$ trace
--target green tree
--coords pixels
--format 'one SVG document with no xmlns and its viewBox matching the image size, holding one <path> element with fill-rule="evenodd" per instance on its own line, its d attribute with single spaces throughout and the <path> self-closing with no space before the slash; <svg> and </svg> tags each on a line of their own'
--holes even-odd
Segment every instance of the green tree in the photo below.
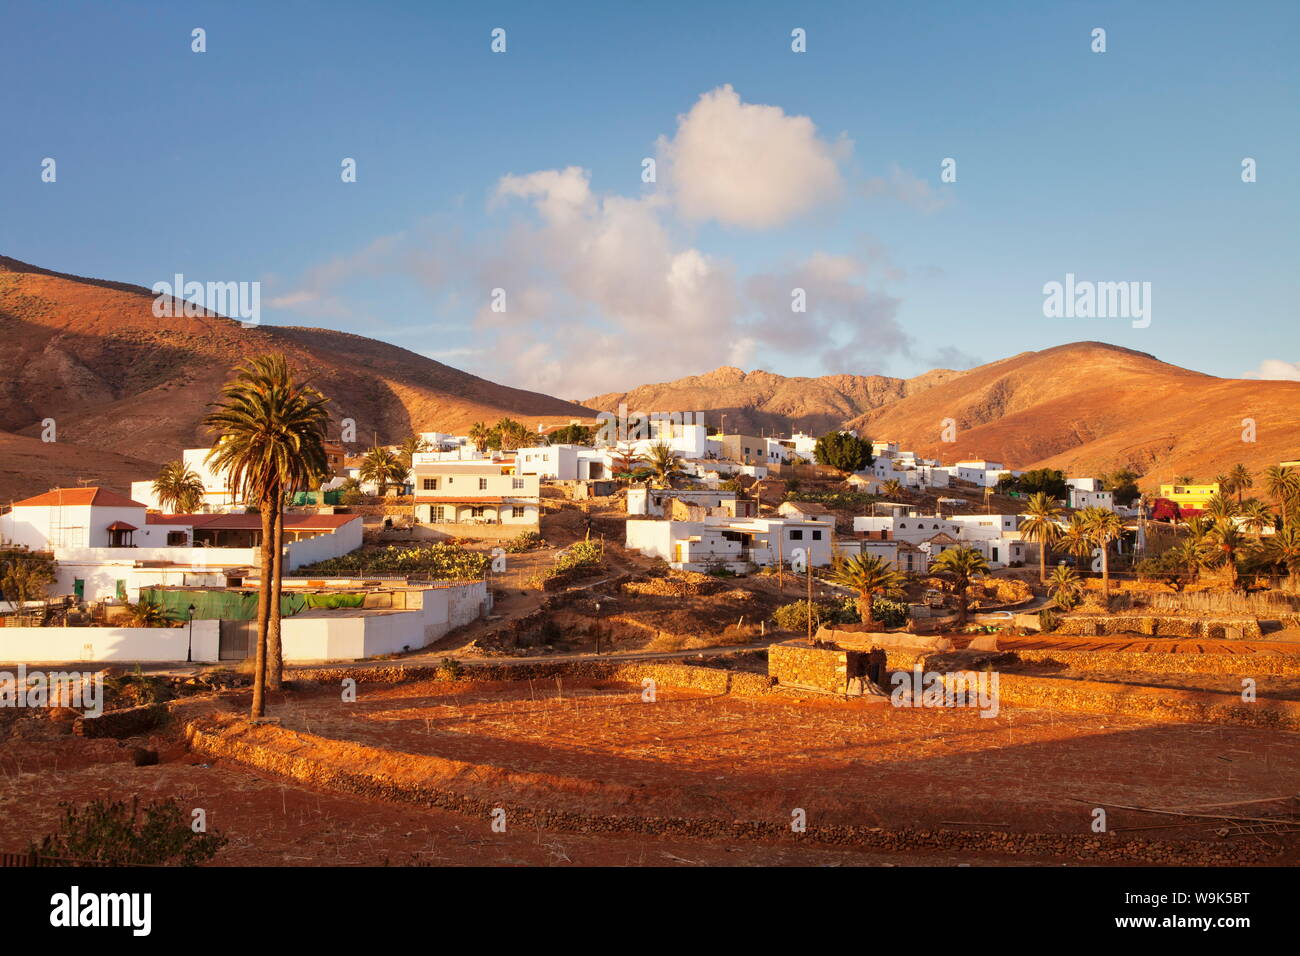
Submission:
<svg viewBox="0 0 1300 956">
<path fill-rule="evenodd" d="M 12 556 L 4 562 L 0 582 L 0 588 L 6 600 L 20 606 L 27 601 L 46 597 L 48 587 L 56 580 L 56 569 L 53 554 L 42 552 L 11 552 Z"/>
<path fill-rule="evenodd" d="M 195 513 L 202 506 L 205 490 L 204 485 L 199 475 L 179 460 L 173 460 L 163 465 L 153 484 L 153 491 L 162 510 L 177 513 Z"/>
<path fill-rule="evenodd" d="M 1111 492 L 1113 500 L 1116 504 L 1127 507 L 1140 496 L 1141 492 L 1136 482 L 1139 476 L 1136 472 L 1126 469 L 1122 469 L 1115 472 L 1102 475 L 1100 479 L 1100 486 L 1102 490 Z"/>
<path fill-rule="evenodd" d="M 1027 540 L 1037 542 L 1040 550 L 1040 582 L 1045 584 L 1047 580 L 1046 563 L 1049 546 L 1059 539 L 1064 531 L 1058 522 L 1063 510 L 1057 506 L 1054 498 L 1047 493 L 1041 491 L 1032 495 L 1028 502 L 1024 515 L 1025 519 L 1020 528 L 1023 537 Z"/>
<path fill-rule="evenodd" d="M 905 578 L 884 559 L 875 555 L 858 554 L 847 558 L 837 556 L 827 577 L 829 581 L 854 590 L 857 594 L 856 601 L 860 620 L 869 625 L 875 622 L 874 605 L 876 597 L 895 597 L 901 593 Z"/>
<path fill-rule="evenodd" d="M 468 429 L 467 436 L 477 449 L 480 454 L 485 453 L 489 446 L 488 444 L 491 433 L 491 429 L 483 421 L 479 421 L 472 424 Z"/>
<path fill-rule="evenodd" d="M 552 445 L 567 444 L 590 446 L 594 443 L 594 433 L 590 427 L 579 424 L 570 424 L 551 432 L 547 437 L 547 443 Z"/>
<path fill-rule="evenodd" d="M 980 579 L 989 573 L 989 567 L 986 560 L 978 550 L 968 546 L 959 546 L 942 552 L 931 562 L 930 572 L 950 579 L 958 601 L 958 626 L 964 625 L 967 621 L 970 599 L 970 588 Z"/>
<path fill-rule="evenodd" d="M 827 433 L 816 441 L 814 455 L 817 462 L 847 472 L 859 472 L 870 466 L 873 460 L 870 441 L 858 438 L 845 432 L 836 432 Z"/>
<path fill-rule="evenodd" d="M 1103 598 L 1108 602 L 1110 594 L 1109 579 L 1109 543 L 1119 538 L 1123 530 L 1123 522 L 1116 513 L 1107 508 L 1094 507 L 1083 510 L 1083 520 L 1091 538 L 1101 550 L 1103 593 Z"/>
<path fill-rule="evenodd" d="M 399 484 L 404 480 L 408 472 L 397 455 L 387 448 L 376 444 L 364 454 L 359 471 L 362 480 L 376 482 L 379 497 L 384 497 L 390 484 Z"/>
<path fill-rule="evenodd" d="M 1018 477 L 1018 490 L 1028 494 L 1034 494 L 1043 493 L 1054 499 L 1067 500 L 1069 488 L 1063 471 L 1047 468 L 1029 470 Z"/>
<path fill-rule="evenodd" d="M 1057 565 L 1048 579 L 1048 589 L 1053 601 L 1058 608 L 1068 611 L 1077 605 L 1083 588 L 1079 575 L 1073 569 L 1066 565 Z"/>
<path fill-rule="evenodd" d="M 402 441 L 398 449 L 397 456 L 402 466 L 409 472 L 413 464 L 414 456 L 429 450 L 429 445 L 422 437 L 413 434 Z"/>
<path fill-rule="evenodd" d="M 1264 539 L 1256 553 L 1257 560 L 1262 564 L 1287 573 L 1286 589 L 1295 592 L 1300 581 L 1300 529 L 1294 525 L 1285 525 L 1282 529 Z"/>
<path fill-rule="evenodd" d="M 662 486 L 667 484 L 669 476 L 676 466 L 677 458 L 676 453 L 667 443 L 660 441 L 650 445 L 648 459 L 651 467 L 655 473 L 658 483 Z"/>
<path fill-rule="evenodd" d="M 258 635 L 251 714 L 255 719 L 265 716 L 265 691 L 268 685 L 268 650 L 275 660 L 272 676 L 278 687 L 282 655 L 278 640 L 283 546 L 283 504 L 286 494 L 300 487 L 309 487 L 328 471 L 324 442 L 328 418 L 325 397 L 312 386 L 296 381 L 283 353 L 254 356 L 236 369 L 234 378 L 226 383 L 205 424 L 218 440 L 207 457 L 213 468 L 227 475 L 232 491 L 243 500 L 255 503 L 261 516 L 261 567 L 259 577 Z"/>
<path fill-rule="evenodd" d="M 1269 496 L 1273 498 L 1281 513 L 1283 526 L 1288 525 L 1290 508 L 1300 494 L 1300 477 L 1291 468 L 1280 465 L 1274 465 L 1267 468 L 1264 474 L 1264 487 Z"/>
<path fill-rule="evenodd" d="M 1237 495 L 1239 506 L 1243 504 L 1244 491 L 1254 486 L 1254 479 L 1252 473 L 1244 464 L 1239 463 L 1230 470 L 1228 477 L 1228 491 Z"/>
</svg>

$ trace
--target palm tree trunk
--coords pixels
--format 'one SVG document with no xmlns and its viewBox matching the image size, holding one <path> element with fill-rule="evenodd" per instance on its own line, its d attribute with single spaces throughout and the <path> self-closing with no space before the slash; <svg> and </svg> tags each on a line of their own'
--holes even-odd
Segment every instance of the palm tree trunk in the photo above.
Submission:
<svg viewBox="0 0 1300 956">
<path fill-rule="evenodd" d="M 1101 542 L 1102 573 L 1103 593 L 1103 600 L 1108 610 L 1109 608 L 1110 587 L 1109 582 L 1108 547 L 1106 542 Z"/>
<path fill-rule="evenodd" d="M 865 593 L 859 596 L 858 603 L 858 607 L 859 615 L 863 623 L 869 626 L 873 623 L 874 617 L 874 596 L 870 593 Z"/>
<path fill-rule="evenodd" d="M 283 506 L 276 508 L 273 525 L 274 553 L 272 563 L 270 610 L 268 633 L 268 663 L 267 684 L 269 689 L 278 691 L 282 688 L 283 674 L 283 658 L 281 632 L 281 609 L 283 542 Z M 282 495 L 278 495 L 277 502 L 282 504 Z"/>
<path fill-rule="evenodd" d="M 1046 584 L 1046 569 L 1047 543 L 1046 538 L 1040 542 L 1040 584 Z"/>
<path fill-rule="evenodd" d="M 261 548 L 261 561 L 258 612 L 258 635 L 256 651 L 251 717 L 257 719 L 265 716 L 265 691 L 270 599 L 269 577 L 272 564 L 273 533 L 272 502 L 264 499 L 261 504 L 262 531 Z"/>
</svg>

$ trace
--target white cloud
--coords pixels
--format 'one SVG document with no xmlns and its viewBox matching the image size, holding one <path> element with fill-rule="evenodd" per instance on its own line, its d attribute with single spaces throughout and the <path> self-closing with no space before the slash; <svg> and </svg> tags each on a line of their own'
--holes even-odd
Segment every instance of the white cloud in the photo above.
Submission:
<svg viewBox="0 0 1300 956">
<path fill-rule="evenodd" d="M 711 220 L 748 228 L 765 228 L 781 224 L 838 195 L 842 189 L 839 162 L 851 152 L 852 143 L 844 138 L 833 144 L 818 137 L 816 127 L 808 117 L 787 115 L 780 107 L 745 103 L 729 84 L 703 94 L 688 113 L 679 117 L 677 132 L 671 141 L 661 136 L 657 145 L 665 183 L 681 215 L 688 220 Z"/>
<path fill-rule="evenodd" d="M 1295 381 L 1300 381 L 1300 362 L 1291 362 L 1275 359 L 1267 359 L 1262 361 L 1258 369 L 1243 373 L 1242 378 L 1253 379 Z"/>
<path fill-rule="evenodd" d="M 950 195 L 937 192 L 929 181 L 920 178 L 892 163 L 888 177 L 878 177 L 868 180 L 864 187 L 864 195 L 868 198 L 884 197 L 894 199 L 927 214 L 932 213 L 948 204 Z"/>
</svg>

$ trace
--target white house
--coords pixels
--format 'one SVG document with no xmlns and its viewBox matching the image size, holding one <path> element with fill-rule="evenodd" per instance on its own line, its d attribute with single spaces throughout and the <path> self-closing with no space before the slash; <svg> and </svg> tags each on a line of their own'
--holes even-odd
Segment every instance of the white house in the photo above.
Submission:
<svg viewBox="0 0 1300 956">
<path fill-rule="evenodd" d="M 182 464 L 198 476 L 204 487 L 202 504 L 205 509 L 219 510 L 243 504 L 236 500 L 224 475 L 212 469 L 207 460 L 212 448 L 182 449 L 181 458 Z M 153 479 L 131 482 L 131 499 L 145 503 L 150 509 L 164 511 L 153 490 Z"/>
<path fill-rule="evenodd" d="M 515 474 L 515 460 L 508 461 L 442 462 L 416 465 L 413 470 L 416 521 L 433 524 L 440 523 L 502 524 L 537 525 L 540 517 L 540 483 L 537 475 Z"/>
<path fill-rule="evenodd" d="M 770 566 L 778 562 L 791 564 L 801 548 L 806 560 L 814 566 L 828 566 L 832 560 L 833 522 L 784 518 L 753 518 L 739 519 L 709 517 L 699 521 L 677 521 L 632 518 L 627 521 L 626 546 L 649 556 L 664 558 L 674 569 L 705 570 L 712 564 L 720 562 L 738 571 L 749 565 Z"/>
<path fill-rule="evenodd" d="M 1112 492 L 1108 491 L 1082 489 L 1071 485 L 1068 489 L 1067 505 L 1071 508 L 1076 509 L 1083 509 L 1093 507 L 1098 507 L 1114 511 L 1115 507 Z"/>
<path fill-rule="evenodd" d="M 709 489 L 653 489 L 638 485 L 633 485 L 627 489 L 626 506 L 628 515 L 660 517 L 664 515 L 671 501 L 678 500 L 686 504 L 708 509 L 714 509 L 722 507 L 724 501 L 735 501 L 738 495 L 734 492 Z"/>
<path fill-rule="evenodd" d="M 57 489 L 17 503 L 0 520 L 0 541 L 52 552 L 56 563 L 55 594 L 73 594 L 83 600 L 137 600 L 139 587 L 166 583 L 225 585 L 224 570 L 253 567 L 260 563 L 261 517 L 257 514 L 207 514 L 165 515 L 148 513 L 145 505 L 103 488 Z M 345 554 L 362 545 L 362 520 L 359 515 L 284 514 L 286 570 Z"/>
</svg>

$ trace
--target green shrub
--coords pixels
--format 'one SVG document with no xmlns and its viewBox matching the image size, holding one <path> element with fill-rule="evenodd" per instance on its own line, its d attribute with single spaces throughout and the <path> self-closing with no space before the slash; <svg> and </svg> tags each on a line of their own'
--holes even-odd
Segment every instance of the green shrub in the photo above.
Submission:
<svg viewBox="0 0 1300 956">
<path fill-rule="evenodd" d="M 1060 617 L 1058 613 L 1050 609 L 1043 609 L 1038 613 L 1040 630 L 1045 633 L 1050 633 L 1054 631 L 1059 627 L 1060 621 Z"/>
<path fill-rule="evenodd" d="M 130 805 L 123 801 L 97 800 L 79 808 L 69 803 L 60 803 L 64 815 L 58 831 L 31 845 L 29 851 L 42 855 L 85 861 L 105 861 L 117 866 L 138 865 L 173 865 L 192 866 L 211 860 L 229 841 L 220 831 L 197 833 L 192 829 L 189 815 L 174 797 L 148 803 L 141 812 L 138 797 L 133 797 Z"/>
<path fill-rule="evenodd" d="M 773 614 L 773 619 L 777 626 L 785 630 L 800 631 L 806 630 L 808 614 L 808 601 L 800 600 L 779 607 Z M 814 601 L 812 606 L 813 626 L 814 630 L 821 624 L 836 623 L 835 617 L 842 610 L 833 604 Z M 856 619 L 856 610 L 853 615 Z"/>
<path fill-rule="evenodd" d="M 434 578 L 456 580 L 472 580 L 482 578 L 491 562 L 488 555 L 453 544 L 436 543 L 412 547 L 395 545 L 368 551 L 360 549 L 345 555 L 305 566 L 298 573 L 316 575 L 383 573 L 427 573 Z"/>
<path fill-rule="evenodd" d="M 547 547 L 547 542 L 538 531 L 528 531 L 522 533 L 505 544 L 502 548 L 509 553 L 523 553 L 538 548 Z"/>
<path fill-rule="evenodd" d="M 603 561 L 603 548 L 599 542 L 587 539 L 572 545 L 559 555 L 554 566 L 546 576 L 553 577 L 575 569 L 594 567 L 601 565 Z"/>
</svg>

